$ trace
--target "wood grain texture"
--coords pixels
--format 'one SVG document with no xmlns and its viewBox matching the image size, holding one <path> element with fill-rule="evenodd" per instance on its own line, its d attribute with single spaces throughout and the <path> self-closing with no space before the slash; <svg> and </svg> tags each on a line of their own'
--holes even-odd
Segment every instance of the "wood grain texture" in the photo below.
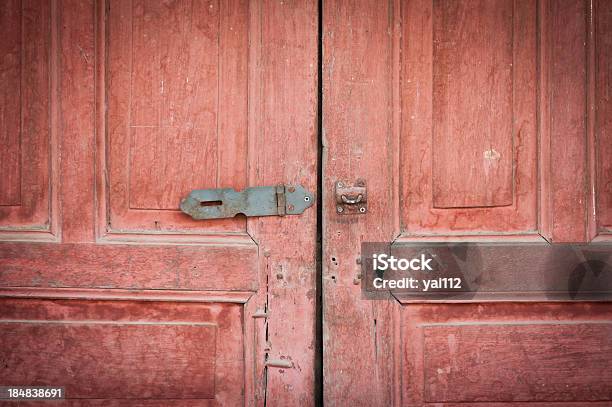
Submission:
<svg viewBox="0 0 612 407">
<path fill-rule="evenodd" d="M 98 189 L 102 206 L 99 212 L 105 219 L 100 227 L 102 234 L 133 233 L 187 232 L 194 234 L 245 231 L 245 222 L 243 218 L 198 222 L 181 213 L 178 208 L 181 199 L 194 189 L 225 187 L 243 188 L 246 184 L 248 159 L 247 154 L 247 75 L 249 34 L 247 21 L 249 10 L 247 2 L 237 0 L 228 2 L 206 1 L 189 2 L 135 1 L 110 1 L 103 12 L 99 13 L 98 20 L 106 29 L 98 44 L 105 49 L 98 64 L 105 79 L 98 88 L 108 96 L 108 115 L 98 115 L 98 127 L 106 137 L 99 137 L 98 145 L 107 155 L 100 160 L 101 171 L 97 177 L 107 186 Z"/>
<path fill-rule="evenodd" d="M 514 4 L 513 0 L 487 1 L 437 1 L 433 3 L 432 108 L 433 152 L 432 156 L 433 178 L 433 207 L 441 208 L 508 206 L 513 204 L 513 158 L 513 115 L 514 45 L 513 36 Z"/>
<path fill-rule="evenodd" d="M 229 246 L 158 246 L 75 244 L 38 244 L 4 243 L 0 246 L 0 284 L 5 287 L 75 287 L 165 289 L 180 289 L 257 290 L 256 266 L 258 255 L 256 246 L 235 247 Z"/>
<path fill-rule="evenodd" d="M 241 306 L 234 304 L 186 304 L 162 302 L 87 301 L 2 299 L 0 303 L 0 324 L 3 330 L 0 377 L 4 383 L 39 385 L 54 382 L 65 386 L 68 399 L 213 399 L 216 405 L 237 405 L 245 403 L 241 390 L 244 385 L 242 318 Z"/>
<path fill-rule="evenodd" d="M 608 405 L 609 390 L 596 381 L 609 363 L 608 328 L 611 316 L 609 304 L 571 303 L 519 303 L 524 297 L 505 298 L 515 301 L 493 304 L 482 298 L 478 304 L 407 305 L 398 307 L 383 301 L 364 301 L 359 290 L 359 244 L 365 242 L 420 241 L 542 241 L 542 235 L 555 241 L 586 239 L 587 203 L 587 130 L 570 126 L 586 118 L 587 96 L 580 86 L 585 88 L 587 2 L 514 0 L 489 9 L 494 2 L 455 2 L 439 0 L 324 2 L 323 18 L 323 126 L 324 164 L 323 284 L 324 400 L 329 405 L 469 405 L 482 401 L 486 406 L 520 405 L 541 400 L 557 400 L 559 406 Z M 425 372 L 438 375 L 433 346 L 424 351 L 424 329 L 443 325 L 460 333 L 464 326 L 485 326 L 537 326 L 539 330 L 516 333 L 523 343 L 545 351 L 531 360 L 513 351 L 520 347 L 511 338 L 483 328 L 477 332 L 494 337 L 485 381 L 513 365 L 518 372 L 528 371 L 523 382 L 511 375 L 505 383 L 482 386 L 459 372 L 456 377 L 464 387 L 441 388 L 464 396 L 437 400 L 438 392 L 426 388 L 438 378 L 424 382 Z M 459 163 L 464 133 L 434 141 L 436 126 L 449 126 L 452 110 L 441 110 L 439 101 L 464 103 L 456 108 L 481 118 L 485 135 L 488 117 L 477 108 L 490 95 L 497 95 L 495 128 L 506 128 L 506 138 L 495 139 L 510 147 L 512 175 L 510 188 L 506 177 L 496 178 L 492 186 L 499 194 L 468 190 L 480 181 L 466 182 L 471 175 L 485 172 Z M 333 182 L 364 177 L 368 183 L 369 210 L 366 216 L 338 216 L 334 209 Z M 564 361 L 579 368 L 584 380 L 536 373 L 538 367 L 561 370 Z M 467 80 L 450 82 L 445 75 L 473 78 L 475 83 L 488 81 L 490 73 L 497 88 L 489 92 Z M 515 383 L 531 391 L 514 400 L 503 388 Z M 446 193 L 435 186 L 442 176 L 457 177 Z M 487 37 L 460 41 L 481 30 L 495 32 Z M 551 339 L 529 342 L 531 333 L 541 338 L 550 326 Z M 504 90 L 509 76 L 503 63 L 512 62 L 510 91 Z M 551 351 L 556 345 L 569 351 L 555 360 Z M 478 338 L 473 336 L 464 345 L 478 352 Z M 524 288 L 543 276 L 514 282 Z M 464 358 L 458 372 L 477 365 Z M 434 156 L 440 145 L 445 146 L 444 161 Z M 447 335 L 440 335 L 434 345 L 446 346 Z M 468 149 L 481 140 L 465 138 Z M 571 390 L 563 394 L 561 387 L 569 382 Z M 537 386 L 543 382 L 559 393 Z M 472 19 L 452 21 L 466 14 Z M 510 205 L 505 193 L 513 191 Z M 434 66 L 442 61 L 454 66 Z M 580 349 L 581 340 L 590 345 Z M 433 168 L 440 163 L 449 168 Z M 436 80 L 445 87 L 436 88 Z"/>
<path fill-rule="evenodd" d="M 124 30 L 111 22 L 109 50 L 114 53 L 117 42 L 132 39 L 132 48 L 124 58 L 132 61 L 132 70 L 124 73 L 129 77 L 130 88 L 113 90 L 113 94 L 123 91 L 130 104 L 127 128 L 130 159 L 129 178 L 129 208 L 176 210 L 178 202 L 193 189 L 217 187 L 216 177 L 217 157 L 218 72 L 219 52 L 219 6 L 213 2 L 202 1 L 165 3 L 153 1 L 134 1 L 120 6 L 119 2 L 110 2 L 110 19 L 119 19 L 115 10 L 131 8 L 131 20 L 126 18 L 117 22 L 128 26 Z M 111 155 L 110 162 L 123 160 Z M 111 64 L 111 77 L 114 70 Z"/>
<path fill-rule="evenodd" d="M 423 328 L 425 398 L 428 402 L 555 401 L 595 401 L 612 400 L 612 374 L 609 370 L 609 363 L 612 358 L 612 343 L 609 339 L 612 334 L 612 324 L 536 324 L 529 324 L 446 326 L 432 326 Z"/>
<path fill-rule="evenodd" d="M 599 232 L 612 232 L 612 160 L 609 159 L 612 155 L 612 3 L 604 0 L 596 1 L 595 31 L 595 132 L 598 170 L 597 168 L 597 211 Z"/>
<path fill-rule="evenodd" d="M 69 399 L 62 402 L 62 406 L 77 407 L 88 407 L 92 406 L 115 407 L 202 407 L 213 407 L 218 405 L 217 400 L 186 399 L 165 399 L 161 400 L 141 399 L 125 399 L 121 400 L 101 399 Z M 20 406 L 32 407 L 36 407 L 40 406 L 40 402 L 20 402 Z"/>
<path fill-rule="evenodd" d="M 547 24 L 543 27 L 545 38 L 542 46 L 547 48 L 546 52 L 548 57 L 544 71 L 547 76 L 547 85 L 545 89 L 548 99 L 547 114 L 541 119 L 547 121 L 546 130 L 549 134 L 544 134 L 547 144 L 543 151 L 550 155 L 550 166 L 544 169 L 548 172 L 542 181 L 549 184 L 549 196 L 542 202 L 551 213 L 549 231 L 546 237 L 556 242 L 581 242 L 587 240 L 587 200 L 589 196 L 587 173 L 587 125 L 586 118 L 587 78 L 586 74 L 587 64 L 587 2 L 579 0 L 573 1 L 544 1 L 544 10 L 547 14 Z"/>
<path fill-rule="evenodd" d="M 201 323 L 204 302 L 219 316 L 216 344 L 214 402 L 182 398 L 208 396 L 210 387 L 202 386 L 200 395 L 172 394 L 166 403 L 155 400 L 104 400 L 101 405 L 263 405 L 314 405 L 315 253 L 316 213 L 313 209 L 301 216 L 255 220 L 236 219 L 196 222 L 177 210 L 180 197 L 192 189 L 213 186 L 234 187 L 298 183 L 316 193 L 317 7 L 314 1 L 285 4 L 241 0 L 223 1 L 73 1 L 29 2 L 35 10 L 57 4 L 58 11 L 51 7 L 50 62 L 50 89 L 61 89 L 58 104 L 50 107 L 51 144 L 46 150 L 61 156 L 58 179 L 49 178 L 52 194 L 59 190 L 62 233 L 56 244 L 0 243 L 0 301 L 17 301 L 11 312 L 40 306 L 43 311 L 35 315 L 3 316 L 6 320 L 33 321 L 46 328 L 59 320 L 86 321 L 97 328 L 117 314 L 141 316 L 143 321 L 184 322 L 193 309 Z M 75 336 L 91 341 L 94 336 L 116 338 L 139 355 L 146 355 L 148 341 L 129 337 L 109 324 L 110 329 L 89 333 L 90 328 L 63 328 L 45 333 L 65 343 Z M 135 337 L 153 340 L 157 334 L 168 358 L 184 356 L 167 338 L 186 336 L 178 331 L 168 333 L 141 331 Z M 24 321 L 20 330 L 23 343 L 39 343 L 41 338 Z M 292 369 L 265 368 L 266 358 L 292 360 Z M 162 313 L 147 319 L 140 310 L 153 310 L 158 305 L 175 319 L 166 320 Z M 114 378 L 106 376 L 90 385 L 99 389 L 112 388 Z M 118 360 L 112 369 L 136 374 L 132 365 Z M 147 380 L 168 367 L 140 368 Z M 54 314 L 81 307 L 88 310 L 76 317 Z M 58 366 L 74 366 L 74 358 L 58 359 Z M 220 334 L 226 325 L 232 328 L 223 338 Z M 32 46 L 41 47 L 46 43 L 35 40 Z M 56 147 L 53 143 L 53 134 L 60 136 Z M 233 317 L 222 317 L 230 309 Z"/>
<path fill-rule="evenodd" d="M 546 404 L 558 403 L 565 406 L 588 405 L 605 405 L 612 395 L 607 375 L 610 357 L 610 324 L 612 313 L 608 304 L 529 304 L 498 304 L 412 305 L 402 309 L 403 388 L 401 405 L 416 406 L 437 402 L 446 405 L 481 403 L 488 405 L 523 405 L 540 402 Z"/>
<path fill-rule="evenodd" d="M 62 321 L 0 321 L 0 328 L 3 332 L 0 358 L 4 364 L 2 381 L 8 385 L 62 383 L 70 397 L 113 398 L 214 398 L 215 328 L 210 325 L 183 324 L 173 323 L 163 324 L 125 323 L 109 321 L 82 322 Z M 34 338 L 46 338 L 42 342 Z"/>
<path fill-rule="evenodd" d="M 103 288 L 57 288 L 35 287 L 9 287 L 0 289 L 0 297 L 13 298 L 61 299 L 73 299 L 139 301 L 162 301 L 185 302 L 201 302 L 246 303 L 254 293 L 251 291 L 228 291 L 214 290 L 210 291 L 192 290 L 174 290 L 158 289 L 154 290 Z"/>
<path fill-rule="evenodd" d="M 0 51 L 3 56 L 0 67 L 1 71 L 2 89 L 0 96 L 1 137 L 0 141 L 4 147 L 0 153 L 0 172 L 2 176 L 0 180 L 0 206 L 15 206 L 21 203 L 21 115 L 21 98 L 22 40 L 22 1 L 14 0 L 5 3 L 0 12 L 0 34 L 4 40 L 1 45 Z"/>
<path fill-rule="evenodd" d="M 25 239 L 28 231 L 51 232 L 52 226 L 51 199 L 52 195 L 50 185 L 53 161 L 51 133 L 51 107 L 52 99 L 56 99 L 51 93 L 51 69 L 52 48 L 51 17 L 52 6 L 50 2 L 40 3 L 33 1 L 12 0 L 3 3 L 0 9 L 0 35 L 3 39 L 0 51 L 0 80 L 2 84 L 0 94 L 0 182 L 0 236 L 22 232 Z"/>
<path fill-rule="evenodd" d="M 393 405 L 397 387 L 394 358 L 394 312 L 398 304 L 394 301 L 362 301 L 359 283 L 360 267 L 357 263 L 361 241 L 391 241 L 398 233 L 395 223 L 397 211 L 395 190 L 398 177 L 395 154 L 398 150 L 398 100 L 396 92 L 399 80 L 400 24 L 400 1 L 323 1 L 323 8 L 323 192 L 323 356 L 324 405 L 329 406 L 359 405 L 368 406 Z M 368 184 L 368 211 L 367 215 L 337 216 L 334 193 L 334 183 L 339 180 L 353 181 L 364 177 Z"/>
<path fill-rule="evenodd" d="M 535 3 L 530 1 L 486 2 L 459 2 L 420 0 L 410 0 L 403 3 L 401 9 L 402 23 L 400 100 L 400 153 L 399 159 L 401 225 L 403 234 L 444 236 L 455 235 L 537 233 L 537 106 L 536 102 L 537 66 L 537 32 Z M 492 29 L 495 34 L 485 34 Z"/>
<path fill-rule="evenodd" d="M 256 168 L 250 167 L 249 179 L 250 185 L 274 185 L 280 182 L 299 184 L 317 194 L 317 38 L 318 6 L 315 0 L 298 1 L 250 2 L 254 9 L 249 25 L 258 30 L 257 40 L 252 43 L 249 109 L 249 128 L 257 137 L 249 137 L 248 155 L 258 163 Z M 259 346 L 256 356 L 261 356 L 261 350 L 267 348 L 262 358 L 258 360 L 255 372 L 265 374 L 254 379 L 256 386 L 263 378 L 265 386 L 256 399 L 256 404 L 270 406 L 315 405 L 315 369 L 316 239 L 316 207 L 313 206 L 299 216 L 248 218 L 248 231 L 256 237 L 263 255 L 260 259 L 261 286 L 267 286 L 267 292 L 260 291 L 258 296 L 249 302 L 253 309 L 267 310 L 268 318 L 258 318 L 253 327 Z M 293 366 L 289 369 L 264 365 L 265 360 L 281 360 Z"/>
<path fill-rule="evenodd" d="M 59 40 L 60 61 L 59 72 L 60 106 L 59 110 L 60 138 L 60 151 L 61 157 L 59 169 L 61 184 L 55 185 L 61 192 L 62 241 L 76 243 L 94 241 L 94 148 L 94 126 L 95 104 L 94 81 L 95 46 L 94 1 L 67 0 L 59 2 L 60 11 Z"/>
</svg>

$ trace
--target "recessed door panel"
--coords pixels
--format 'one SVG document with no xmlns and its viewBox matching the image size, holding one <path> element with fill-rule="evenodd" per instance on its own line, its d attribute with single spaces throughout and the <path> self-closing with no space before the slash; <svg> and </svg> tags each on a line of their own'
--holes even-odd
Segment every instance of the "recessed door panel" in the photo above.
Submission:
<svg viewBox="0 0 612 407">
<path fill-rule="evenodd" d="M 103 22 L 106 36 L 104 60 L 99 62 L 107 72 L 103 90 L 107 98 L 108 112 L 100 117 L 105 157 L 100 170 L 105 172 L 107 185 L 102 191 L 101 202 L 108 207 L 104 228 L 109 233 L 151 233 L 188 231 L 192 233 L 223 232 L 244 232 L 246 227 L 244 219 L 196 222 L 184 216 L 179 209 L 180 202 L 191 190 L 232 186 L 240 190 L 247 184 L 247 130 L 249 15 L 249 4 L 244 1 L 130 1 L 108 1 Z"/>
<path fill-rule="evenodd" d="M 400 205 L 402 232 L 407 235 L 432 235 L 534 233 L 537 229 L 537 79 L 537 43 L 538 39 L 536 6 L 534 2 L 505 0 L 493 1 L 440 1 L 404 1 L 397 13 L 401 13 L 402 36 L 397 45 L 400 51 L 398 63 L 398 95 L 401 105 L 399 170 L 401 182 Z"/>
<path fill-rule="evenodd" d="M 52 11 L 54 7 L 51 2 L 41 2 L 22 0 L 9 0 L 0 9 L 0 37 L 3 39 L 0 48 L 0 139 L 0 238 L 55 240 L 57 211 L 55 191 L 50 186 L 57 163 L 55 147 L 56 124 L 52 119 L 52 110 L 58 103 L 50 64 L 57 58 L 51 47 L 52 37 Z"/>
</svg>

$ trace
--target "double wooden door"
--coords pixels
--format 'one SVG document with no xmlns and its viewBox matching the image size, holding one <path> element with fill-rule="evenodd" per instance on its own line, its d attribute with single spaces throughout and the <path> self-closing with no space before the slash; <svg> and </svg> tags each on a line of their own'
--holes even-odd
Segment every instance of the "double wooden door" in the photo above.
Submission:
<svg viewBox="0 0 612 407">
<path fill-rule="evenodd" d="M 4 0 L 0 10 L 0 385 L 64 385 L 70 405 L 315 405 L 500 405 L 536 402 L 576 405 L 612 403 L 612 308 L 604 302 L 551 302 L 530 293 L 500 293 L 498 302 L 418 303 L 361 298 L 360 244 L 364 242 L 467 241 L 564 242 L 609 241 L 612 225 L 611 102 L 612 8 L 607 0 L 322 0 Z M 180 201 L 193 189 L 280 185 L 304 185 L 319 201 L 300 215 L 194 221 L 179 210 Z M 339 215 L 333 189 L 338 181 L 366 180 L 368 201 L 366 211 Z M 317 268 L 318 235 L 323 243 Z"/>
</svg>

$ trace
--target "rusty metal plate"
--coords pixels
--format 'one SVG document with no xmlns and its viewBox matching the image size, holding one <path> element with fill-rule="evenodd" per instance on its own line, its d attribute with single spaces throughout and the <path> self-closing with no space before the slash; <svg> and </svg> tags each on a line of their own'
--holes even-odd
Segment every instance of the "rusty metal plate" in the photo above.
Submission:
<svg viewBox="0 0 612 407">
<path fill-rule="evenodd" d="M 341 215 L 356 214 L 365 214 L 368 209 L 366 180 L 359 178 L 353 184 L 346 181 L 337 181 L 335 184 L 336 212 Z"/>
<path fill-rule="evenodd" d="M 239 192 L 231 188 L 194 190 L 181 202 L 180 209 L 195 220 L 229 218 L 242 214 L 248 217 L 261 216 L 274 216 L 297 215 L 302 213 L 314 203 L 314 196 L 301 186 L 279 185 L 275 186 L 251 187 Z"/>
</svg>

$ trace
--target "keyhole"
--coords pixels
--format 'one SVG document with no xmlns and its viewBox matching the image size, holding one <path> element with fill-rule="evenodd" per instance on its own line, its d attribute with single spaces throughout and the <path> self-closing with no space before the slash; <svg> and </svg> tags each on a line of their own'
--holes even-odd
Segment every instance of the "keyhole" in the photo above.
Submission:
<svg viewBox="0 0 612 407">
<path fill-rule="evenodd" d="M 218 200 L 214 201 L 201 201 L 200 204 L 201 207 L 214 206 L 220 206 L 222 205 L 222 201 Z"/>
</svg>

